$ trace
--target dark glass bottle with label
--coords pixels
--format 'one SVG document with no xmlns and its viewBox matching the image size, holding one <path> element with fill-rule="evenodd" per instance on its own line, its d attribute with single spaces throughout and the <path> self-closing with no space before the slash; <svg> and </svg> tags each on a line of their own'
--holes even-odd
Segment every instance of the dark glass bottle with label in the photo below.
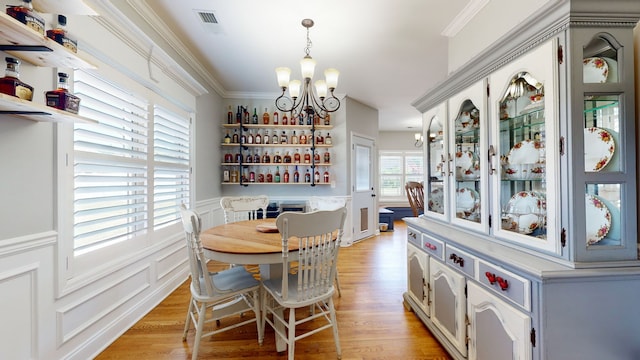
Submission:
<svg viewBox="0 0 640 360">
<path fill-rule="evenodd" d="M 78 113 L 80 104 L 80 98 L 68 91 L 68 74 L 59 71 L 58 76 L 58 87 L 54 90 L 46 92 L 46 105 L 52 107 L 76 114 Z"/>
<path fill-rule="evenodd" d="M 34 30 L 43 35 L 45 34 L 45 21 L 33 8 L 31 0 L 23 0 L 21 5 L 7 6 L 6 13 L 10 16 L 21 22 L 30 28 Z"/>
<path fill-rule="evenodd" d="M 66 30 L 67 21 L 66 16 L 62 15 L 58 15 L 58 25 L 56 28 L 48 30 L 46 33 L 47 37 L 55 41 L 74 53 L 77 53 L 77 40 L 70 38 Z"/>
<path fill-rule="evenodd" d="M 20 80 L 19 75 L 19 70 L 20 60 L 6 56 L 7 68 L 6 66 L 5 77 L 0 78 L 0 92 L 9 95 L 17 97 L 21 99 L 31 101 L 33 97 L 33 87 Z"/>
</svg>

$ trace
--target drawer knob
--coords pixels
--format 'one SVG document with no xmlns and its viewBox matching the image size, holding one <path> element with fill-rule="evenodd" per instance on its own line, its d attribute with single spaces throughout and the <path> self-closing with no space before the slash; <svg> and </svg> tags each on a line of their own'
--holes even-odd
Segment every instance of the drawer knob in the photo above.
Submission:
<svg viewBox="0 0 640 360">
<path fill-rule="evenodd" d="M 485 271 L 485 275 L 492 286 L 493 285 L 494 285 L 496 281 L 496 275 L 487 271 L 486 273 Z"/>
<path fill-rule="evenodd" d="M 437 247 L 434 245 L 430 243 L 427 242 L 423 245 L 427 248 L 434 251 L 437 250 Z"/>
<path fill-rule="evenodd" d="M 459 256 L 454 253 L 453 252 L 450 256 L 450 258 L 453 262 L 458 264 L 460 267 L 464 267 L 464 260 L 463 258 Z"/>
<path fill-rule="evenodd" d="M 506 291 L 508 289 L 509 285 L 507 280 L 502 278 L 503 277 L 497 277 L 496 279 L 502 291 Z"/>
</svg>

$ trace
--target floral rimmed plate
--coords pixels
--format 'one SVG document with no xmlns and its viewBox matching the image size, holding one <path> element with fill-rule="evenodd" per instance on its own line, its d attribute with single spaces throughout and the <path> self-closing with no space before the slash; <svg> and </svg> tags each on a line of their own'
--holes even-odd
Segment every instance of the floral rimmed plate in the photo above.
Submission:
<svg viewBox="0 0 640 360">
<path fill-rule="evenodd" d="M 456 167 L 460 167 L 462 171 L 466 171 L 470 169 L 473 165 L 474 159 L 475 157 L 473 152 L 469 151 L 460 151 L 456 153 L 455 164 Z"/>
<path fill-rule="evenodd" d="M 428 202 L 428 209 L 433 212 L 444 214 L 444 208 L 443 204 L 444 198 L 443 192 L 444 193 L 443 189 L 439 188 L 435 188 L 431 190 Z"/>
<path fill-rule="evenodd" d="M 539 163 L 541 158 L 541 153 L 542 143 L 539 141 L 528 139 L 517 143 L 511 148 L 507 157 L 509 164 L 528 164 Z"/>
<path fill-rule="evenodd" d="M 609 72 L 608 64 L 603 58 L 597 57 L 592 57 L 583 59 L 583 83 L 606 83 Z"/>
<path fill-rule="evenodd" d="M 588 245 L 592 245 L 603 239 L 609 231 L 611 226 L 611 214 L 608 208 L 600 198 L 594 195 L 586 194 L 585 193 L 586 239 Z"/>
<path fill-rule="evenodd" d="M 456 213 L 459 218 L 470 219 L 474 219 L 477 217 L 480 203 L 480 197 L 478 193 L 474 189 L 468 188 L 461 188 L 456 190 Z"/>
<path fill-rule="evenodd" d="M 585 171 L 594 172 L 602 171 L 611 160 L 615 151 L 615 143 L 611 134 L 606 129 L 595 127 L 584 128 L 585 169 Z"/>
</svg>

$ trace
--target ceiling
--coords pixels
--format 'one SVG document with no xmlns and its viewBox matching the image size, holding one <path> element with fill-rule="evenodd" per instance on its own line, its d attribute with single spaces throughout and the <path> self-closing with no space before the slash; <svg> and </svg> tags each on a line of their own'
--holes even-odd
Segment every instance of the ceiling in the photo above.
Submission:
<svg viewBox="0 0 640 360">
<path fill-rule="evenodd" d="M 312 42 L 311 55 L 317 62 L 315 78 L 320 78 L 324 69 L 332 67 L 341 71 L 337 92 L 379 110 L 379 130 L 411 131 L 421 127 L 421 114 L 409 104 L 437 83 L 443 80 L 447 73 L 447 38 L 441 34 L 473 0 L 449 0 L 445 2 L 434 0 L 271 0 L 181 0 L 178 6 L 174 0 L 146 0 L 148 4 L 186 49 L 217 82 L 216 86 L 223 89 L 223 96 L 228 98 L 275 97 L 279 91 L 274 69 L 280 66 L 292 68 L 292 79 L 300 78 L 299 61 L 303 56 L 306 43 L 306 30 L 301 24 L 302 19 L 309 18 L 315 22 L 309 33 Z M 214 14 L 217 24 L 206 23 L 201 20 L 200 12 Z"/>
</svg>

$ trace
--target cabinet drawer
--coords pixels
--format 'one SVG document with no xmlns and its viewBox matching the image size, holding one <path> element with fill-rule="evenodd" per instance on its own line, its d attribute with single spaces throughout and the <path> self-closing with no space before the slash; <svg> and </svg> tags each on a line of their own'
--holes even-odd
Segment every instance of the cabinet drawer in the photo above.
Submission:
<svg viewBox="0 0 640 360">
<path fill-rule="evenodd" d="M 530 311 L 530 305 L 531 301 L 530 296 L 530 281 L 517 275 L 507 271 L 499 267 L 483 261 L 479 261 L 478 270 L 478 276 L 477 280 L 487 288 L 519 305 L 525 309 Z"/>
<path fill-rule="evenodd" d="M 423 233 L 422 238 L 422 249 L 428 253 L 432 256 L 442 261 L 443 261 L 444 251 L 445 247 L 444 242 L 438 240 L 433 237 Z"/>
<path fill-rule="evenodd" d="M 421 232 L 411 227 L 407 227 L 407 238 L 408 242 L 413 244 L 420 248 L 422 247 L 421 240 Z"/>
<path fill-rule="evenodd" d="M 445 253 L 445 261 L 449 266 L 462 272 L 466 274 L 472 278 L 475 276 L 475 265 L 476 259 L 471 255 L 451 245 L 447 245 Z"/>
</svg>

